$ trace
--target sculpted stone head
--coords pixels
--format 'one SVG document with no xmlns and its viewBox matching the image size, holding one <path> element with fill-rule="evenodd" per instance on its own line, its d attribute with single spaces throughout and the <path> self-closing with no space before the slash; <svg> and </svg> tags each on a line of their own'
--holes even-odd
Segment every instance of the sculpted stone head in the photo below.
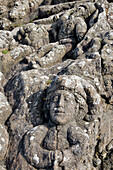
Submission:
<svg viewBox="0 0 113 170">
<path fill-rule="evenodd" d="M 75 108 L 76 104 L 74 95 L 70 92 L 66 90 L 56 90 L 51 99 L 50 104 L 50 118 L 53 123 L 58 124 L 63 124 L 67 123 L 70 119 L 73 119 L 75 111 Z"/>
<path fill-rule="evenodd" d="M 46 101 L 45 106 L 45 114 L 48 119 L 53 123 L 58 125 L 62 125 L 75 119 L 75 117 L 80 116 L 83 118 L 88 112 L 88 107 L 89 107 L 86 102 L 87 100 L 92 100 L 90 101 L 95 102 L 91 104 L 95 107 L 92 107 L 90 110 L 92 113 L 89 114 L 94 114 L 95 110 L 94 109 L 100 102 L 100 97 L 95 90 L 95 88 L 83 79 L 77 76 L 73 75 L 62 75 L 60 76 L 55 78 L 48 89 Z"/>
<path fill-rule="evenodd" d="M 72 90 L 66 87 L 66 81 L 65 76 L 60 76 L 53 81 L 48 90 L 47 98 L 46 107 L 48 111 L 50 120 L 55 124 L 59 125 L 64 124 L 65 124 L 69 121 L 73 119 L 75 114 L 76 108 L 76 103 L 74 95 Z"/>
</svg>

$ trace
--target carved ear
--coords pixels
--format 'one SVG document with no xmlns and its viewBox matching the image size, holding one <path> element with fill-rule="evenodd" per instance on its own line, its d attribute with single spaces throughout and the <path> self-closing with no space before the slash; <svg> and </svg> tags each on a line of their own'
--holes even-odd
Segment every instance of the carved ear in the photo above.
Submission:
<svg viewBox="0 0 113 170">
<path fill-rule="evenodd" d="M 87 97 L 86 97 L 87 96 L 86 93 L 84 92 L 84 94 L 79 94 L 80 93 L 74 92 L 75 99 L 77 103 L 80 103 L 81 105 L 85 105 L 86 104 Z M 85 94 L 85 95 L 84 95 Z M 84 97 L 85 96 L 85 97 Z"/>
<path fill-rule="evenodd" d="M 79 103 L 76 103 L 75 109 L 75 113 L 78 114 L 79 110 Z"/>
<path fill-rule="evenodd" d="M 88 111 L 89 109 L 90 114 L 94 115 L 95 114 L 100 111 L 98 110 L 100 109 L 101 111 L 101 98 L 99 94 L 97 92 L 95 88 L 91 85 L 89 86 L 87 88 L 87 86 L 84 88 L 87 95 L 87 102 L 86 100 L 88 107 Z"/>
<path fill-rule="evenodd" d="M 75 118 L 77 114 L 78 116 L 79 108 L 79 103 L 76 103 L 75 108 L 75 116 L 74 114 Z"/>
</svg>

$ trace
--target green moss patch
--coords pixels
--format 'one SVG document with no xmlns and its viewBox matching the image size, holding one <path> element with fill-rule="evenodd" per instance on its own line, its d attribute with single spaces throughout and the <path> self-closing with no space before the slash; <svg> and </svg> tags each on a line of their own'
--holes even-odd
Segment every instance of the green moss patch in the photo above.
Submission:
<svg viewBox="0 0 113 170">
<path fill-rule="evenodd" d="M 8 52 L 9 51 L 5 50 L 1 52 L 4 54 L 7 54 Z"/>
</svg>

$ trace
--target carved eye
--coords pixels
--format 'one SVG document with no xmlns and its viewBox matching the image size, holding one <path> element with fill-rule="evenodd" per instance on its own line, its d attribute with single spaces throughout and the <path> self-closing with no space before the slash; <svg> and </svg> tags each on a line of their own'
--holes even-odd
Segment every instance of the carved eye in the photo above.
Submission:
<svg viewBox="0 0 113 170">
<path fill-rule="evenodd" d="M 55 101 L 58 101 L 58 96 L 56 96 L 52 99 Z"/>
</svg>

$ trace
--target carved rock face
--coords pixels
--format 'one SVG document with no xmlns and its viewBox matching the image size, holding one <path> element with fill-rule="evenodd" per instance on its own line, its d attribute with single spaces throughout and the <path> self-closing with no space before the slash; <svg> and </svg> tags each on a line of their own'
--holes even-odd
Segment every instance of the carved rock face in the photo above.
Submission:
<svg viewBox="0 0 113 170">
<path fill-rule="evenodd" d="M 107 0 L 41 0 L 4 0 L 0 0 L 0 28 L 5 30 L 0 30 L 0 71 L 4 74 L 5 78 L 0 73 L 0 121 L 1 127 L 0 146 L 0 170 L 3 169 L 1 166 L 6 162 L 7 169 L 12 170 L 77 170 L 100 170 L 113 169 L 113 78 L 113 19 L 113 3 L 108 4 Z M 4 130 L 4 124 L 7 125 L 9 136 Z"/>
<path fill-rule="evenodd" d="M 54 94 L 50 103 L 50 118 L 53 123 L 58 124 L 64 124 L 68 122 L 69 120 L 73 119 L 75 111 L 75 104 L 76 106 L 74 95 L 71 93 L 65 90 L 57 90 Z"/>
</svg>

